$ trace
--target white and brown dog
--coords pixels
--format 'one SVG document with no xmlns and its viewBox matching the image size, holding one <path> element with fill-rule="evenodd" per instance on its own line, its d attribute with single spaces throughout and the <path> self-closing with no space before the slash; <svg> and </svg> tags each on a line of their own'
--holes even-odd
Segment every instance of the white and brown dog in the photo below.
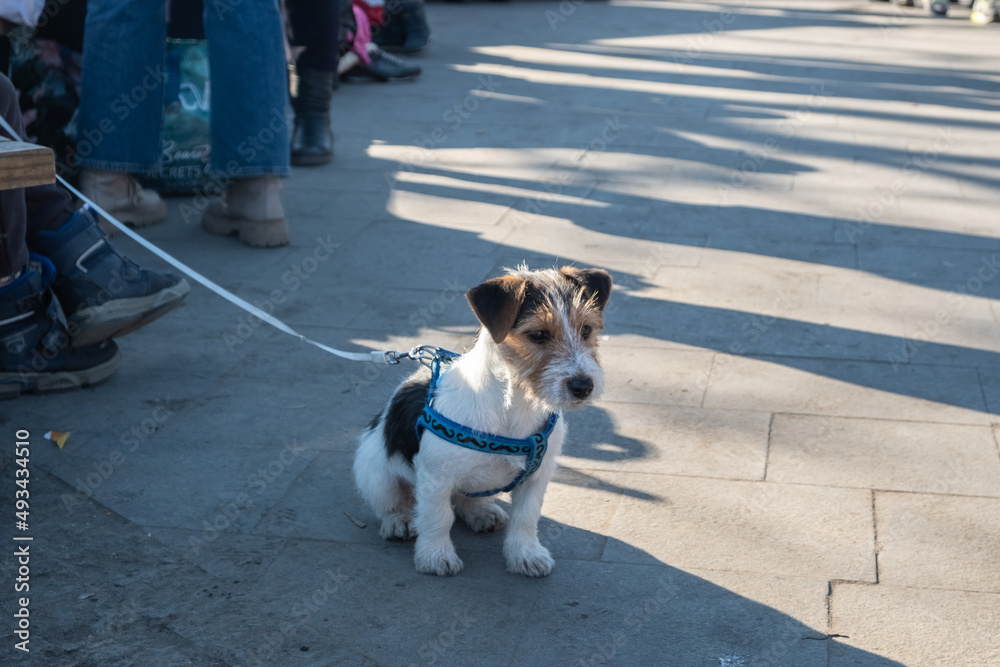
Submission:
<svg viewBox="0 0 1000 667">
<path fill-rule="evenodd" d="M 416 539 L 414 559 L 417 571 L 442 575 L 457 575 L 463 566 L 449 537 L 455 513 L 476 532 L 496 531 L 508 521 L 507 513 L 489 497 L 476 497 L 521 481 L 511 492 L 512 513 L 503 546 L 509 572 L 532 576 L 547 576 L 555 564 L 549 552 L 538 540 L 537 529 L 544 493 L 554 473 L 565 433 L 562 409 L 580 407 L 601 393 L 604 378 L 597 354 L 598 332 L 603 328 L 602 314 L 611 292 L 612 280 L 605 270 L 568 268 L 533 271 L 521 267 L 471 289 L 466 295 L 482 326 L 475 347 L 448 365 L 433 388 L 433 408 L 439 420 L 467 434 L 459 442 L 473 441 L 480 449 L 435 435 L 456 430 L 428 428 L 418 437 L 416 425 L 424 415 L 431 384 L 431 374 L 422 369 L 404 381 L 361 437 L 354 464 L 354 476 L 361 495 L 382 521 L 380 533 L 385 539 Z M 547 446 L 541 447 L 541 458 L 496 454 L 496 442 L 542 442 L 547 427 Z"/>
</svg>

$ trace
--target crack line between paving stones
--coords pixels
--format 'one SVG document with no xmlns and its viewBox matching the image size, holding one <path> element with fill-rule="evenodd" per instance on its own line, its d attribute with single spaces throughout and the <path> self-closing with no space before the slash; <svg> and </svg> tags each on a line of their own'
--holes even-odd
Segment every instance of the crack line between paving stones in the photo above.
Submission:
<svg viewBox="0 0 1000 667">
<path fill-rule="evenodd" d="M 878 584 L 880 579 L 879 572 L 878 558 L 880 549 L 878 537 L 876 499 L 876 492 L 873 488 L 871 491 L 871 502 L 872 526 L 875 572 L 875 583 Z"/>
<path fill-rule="evenodd" d="M 586 473 L 596 472 L 634 474 L 664 477 L 672 477 L 684 479 L 695 479 L 762 484 L 803 487 L 857 491 L 871 491 L 881 493 L 893 493 L 932 496 L 940 496 L 952 498 L 971 498 L 991 500 L 1000 500 L 1000 495 L 993 496 L 987 495 L 892 489 L 866 486 L 850 486 L 791 481 L 765 480 L 750 478 L 727 477 L 673 473 L 667 473 L 601 468 L 572 468 L 575 470 Z"/>
<path fill-rule="evenodd" d="M 775 413 L 772 413 L 769 420 L 767 434 L 764 457 L 764 469 L 760 481 L 765 482 L 767 481 L 767 475 L 772 442 L 773 426 L 774 425 Z"/>
</svg>

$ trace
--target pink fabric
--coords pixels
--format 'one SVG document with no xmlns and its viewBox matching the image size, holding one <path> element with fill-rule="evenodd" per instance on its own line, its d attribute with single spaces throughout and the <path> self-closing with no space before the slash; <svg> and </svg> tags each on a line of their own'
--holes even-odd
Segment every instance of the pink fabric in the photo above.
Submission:
<svg viewBox="0 0 1000 667">
<path fill-rule="evenodd" d="M 369 19 L 365 11 L 357 6 L 352 4 L 352 9 L 356 20 L 357 30 L 354 36 L 351 50 L 356 53 L 362 62 L 369 65 L 372 63 L 368 52 L 368 44 L 371 43 L 371 31 Z"/>
</svg>

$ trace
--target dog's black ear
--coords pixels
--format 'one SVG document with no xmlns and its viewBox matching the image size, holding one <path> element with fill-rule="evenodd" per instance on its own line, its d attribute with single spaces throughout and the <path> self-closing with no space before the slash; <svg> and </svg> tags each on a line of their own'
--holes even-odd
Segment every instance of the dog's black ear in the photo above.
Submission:
<svg viewBox="0 0 1000 667">
<path fill-rule="evenodd" d="M 612 284 L 612 278 L 606 271 L 599 269 L 583 269 L 568 266 L 560 268 L 560 273 L 583 288 L 585 297 L 589 298 L 593 296 L 598 309 L 603 310 L 611 294 Z"/>
<path fill-rule="evenodd" d="M 480 285 L 469 290 L 466 295 L 471 306 L 478 319 L 490 333 L 495 343 L 499 343 L 504 340 L 515 322 L 525 297 L 526 279 L 509 275 L 488 280 Z"/>
</svg>

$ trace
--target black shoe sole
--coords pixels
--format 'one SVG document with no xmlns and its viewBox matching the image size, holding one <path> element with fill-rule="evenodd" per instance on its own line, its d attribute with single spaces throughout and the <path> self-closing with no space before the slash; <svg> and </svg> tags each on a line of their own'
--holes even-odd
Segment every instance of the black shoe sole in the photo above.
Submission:
<svg viewBox="0 0 1000 667">
<path fill-rule="evenodd" d="M 333 160 L 334 154 L 331 152 L 327 154 L 308 154 L 298 155 L 292 154 L 290 162 L 294 166 L 315 166 L 329 163 Z"/>
<path fill-rule="evenodd" d="M 108 378 L 115 373 L 120 364 L 121 354 L 116 350 L 114 356 L 107 361 L 91 368 L 71 371 L 44 373 L 25 371 L 10 371 L 0 372 L 0 399 L 12 399 L 23 393 L 44 393 L 69 390 L 96 384 Z"/>
</svg>

